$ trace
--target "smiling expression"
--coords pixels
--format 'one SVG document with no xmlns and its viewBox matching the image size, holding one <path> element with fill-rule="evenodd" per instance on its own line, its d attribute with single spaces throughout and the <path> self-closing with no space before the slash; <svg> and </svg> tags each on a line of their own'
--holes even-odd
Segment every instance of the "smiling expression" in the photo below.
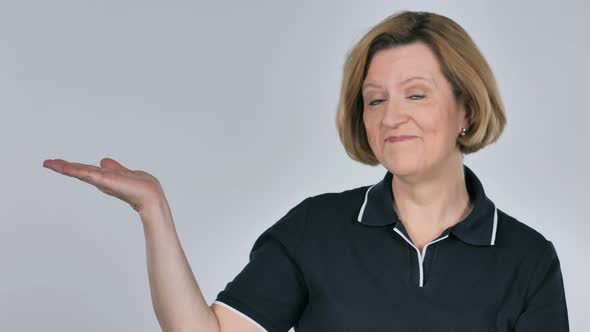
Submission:
<svg viewBox="0 0 590 332">
<path fill-rule="evenodd" d="M 464 107 L 457 103 L 452 93 L 451 85 L 442 73 L 436 56 L 425 43 L 419 41 L 413 43 L 380 50 L 374 54 L 368 69 L 362 92 L 363 100 L 363 119 L 370 147 L 380 163 L 394 174 L 415 174 L 430 171 L 444 164 L 451 157 L 461 153 L 456 145 L 456 140 L 462 128 L 468 128 Z M 412 136 L 403 140 L 403 136 Z"/>
</svg>

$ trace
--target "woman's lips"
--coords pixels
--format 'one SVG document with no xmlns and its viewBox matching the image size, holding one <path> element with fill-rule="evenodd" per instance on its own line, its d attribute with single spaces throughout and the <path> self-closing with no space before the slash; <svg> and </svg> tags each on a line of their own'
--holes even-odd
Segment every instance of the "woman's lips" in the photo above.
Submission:
<svg viewBox="0 0 590 332">
<path fill-rule="evenodd" d="M 393 136 L 388 138 L 387 141 L 387 142 L 392 143 L 404 141 L 409 140 L 416 138 L 416 136 L 403 135 L 401 136 Z"/>
</svg>

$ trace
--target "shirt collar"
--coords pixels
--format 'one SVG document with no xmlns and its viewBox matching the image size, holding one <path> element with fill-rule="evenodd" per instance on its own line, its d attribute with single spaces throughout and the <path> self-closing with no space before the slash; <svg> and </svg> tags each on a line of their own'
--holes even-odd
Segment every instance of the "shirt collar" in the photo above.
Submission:
<svg viewBox="0 0 590 332">
<path fill-rule="evenodd" d="M 469 244 L 478 245 L 494 245 L 495 241 L 497 222 L 497 209 L 494 204 L 486 195 L 481 182 L 472 170 L 464 164 L 463 165 L 466 186 L 470 199 L 474 206 L 472 210 L 466 218 L 460 222 L 448 228 L 445 233 L 451 232 L 461 240 Z M 392 179 L 394 175 L 387 170 L 386 174 L 381 181 L 371 186 L 366 190 L 364 198 L 357 220 L 360 224 L 371 226 L 378 226 L 395 225 L 399 220 L 398 216 L 393 207 L 393 194 L 391 188 Z"/>
</svg>

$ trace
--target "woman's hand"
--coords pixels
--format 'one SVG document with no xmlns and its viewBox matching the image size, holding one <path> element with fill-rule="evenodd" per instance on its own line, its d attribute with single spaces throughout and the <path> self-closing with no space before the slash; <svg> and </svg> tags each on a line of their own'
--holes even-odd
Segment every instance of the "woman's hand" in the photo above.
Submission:
<svg viewBox="0 0 590 332">
<path fill-rule="evenodd" d="M 105 158 L 100 161 L 101 168 L 96 166 L 70 162 L 60 159 L 45 160 L 43 166 L 62 174 L 80 179 L 95 186 L 101 191 L 107 194 L 118 198 L 131 205 L 134 210 L 140 213 L 151 204 L 155 204 L 165 199 L 163 190 L 159 181 L 153 176 L 141 170 L 131 170 L 123 166 L 115 160 L 109 158 Z"/>
</svg>

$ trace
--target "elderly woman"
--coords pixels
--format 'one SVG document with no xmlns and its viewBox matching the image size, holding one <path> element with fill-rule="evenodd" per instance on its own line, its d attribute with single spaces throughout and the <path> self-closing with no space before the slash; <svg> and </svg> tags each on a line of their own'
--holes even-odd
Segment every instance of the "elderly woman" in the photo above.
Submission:
<svg viewBox="0 0 590 332">
<path fill-rule="evenodd" d="M 351 158 L 367 165 L 383 165 L 387 170 L 380 182 L 340 192 L 319 194 L 304 199 L 258 237 L 253 246 L 248 264 L 219 294 L 211 306 L 207 305 L 191 272 L 175 233 L 170 211 L 158 181 L 145 172 L 129 170 L 111 159 L 104 159 L 99 167 L 56 160 L 47 162 L 48 167 L 96 185 L 104 192 L 125 200 L 141 214 L 148 243 L 148 267 L 154 308 L 164 331 L 252 331 L 284 332 L 293 327 L 300 331 L 569 331 L 567 309 L 559 260 L 553 243 L 535 230 L 499 209 L 487 195 L 481 182 L 473 171 L 462 162 L 464 154 L 473 153 L 496 141 L 506 124 L 504 109 L 492 71 L 470 36 L 452 19 L 432 13 L 404 11 L 394 14 L 373 27 L 352 49 L 345 64 L 337 120 L 341 141 Z"/>
</svg>

